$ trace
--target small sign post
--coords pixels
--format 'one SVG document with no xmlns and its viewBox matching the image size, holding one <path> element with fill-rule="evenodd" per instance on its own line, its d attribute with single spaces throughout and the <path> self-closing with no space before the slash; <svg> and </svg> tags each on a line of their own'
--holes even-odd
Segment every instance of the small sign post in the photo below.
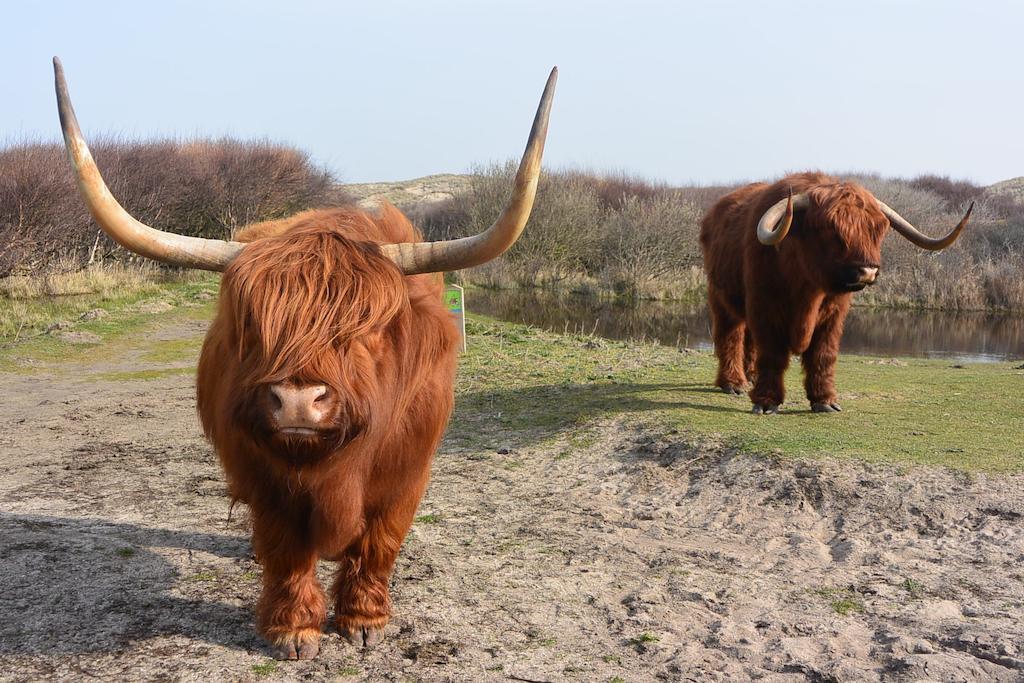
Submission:
<svg viewBox="0 0 1024 683">
<path fill-rule="evenodd" d="M 460 286 L 452 284 L 446 286 L 444 294 L 446 306 L 453 317 L 460 332 L 462 344 L 462 351 L 466 350 L 465 312 L 464 309 L 464 289 Z"/>
</svg>

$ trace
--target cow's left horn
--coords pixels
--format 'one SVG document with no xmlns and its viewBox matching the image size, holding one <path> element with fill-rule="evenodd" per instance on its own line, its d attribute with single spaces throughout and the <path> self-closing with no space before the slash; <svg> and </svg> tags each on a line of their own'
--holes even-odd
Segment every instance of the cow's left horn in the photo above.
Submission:
<svg viewBox="0 0 1024 683">
<path fill-rule="evenodd" d="M 537 110 L 526 149 L 517 172 L 511 197 L 497 220 L 485 232 L 472 236 L 448 241 L 389 244 L 381 245 L 382 252 L 394 261 L 405 274 L 451 271 L 482 264 L 499 256 L 515 242 L 523 231 L 531 212 L 537 188 L 550 111 L 557 77 L 557 67 L 552 69 Z"/>
<path fill-rule="evenodd" d="M 761 243 L 769 246 L 778 245 L 786 236 L 791 226 L 795 209 L 807 209 L 810 204 L 809 198 L 804 192 L 793 195 L 791 191 L 788 197 L 775 203 L 762 215 L 757 227 L 757 237 Z"/>
<path fill-rule="evenodd" d="M 65 144 L 76 175 L 80 192 L 97 224 L 112 238 L 125 248 L 142 256 L 173 265 L 216 271 L 223 271 L 245 246 L 241 243 L 193 237 L 160 231 L 136 220 L 117 202 L 108 189 L 84 140 L 72 106 L 60 59 L 53 59 L 58 107 Z"/>
<path fill-rule="evenodd" d="M 912 224 L 883 202 L 877 200 L 882 211 L 889 220 L 892 227 L 904 237 L 918 247 L 928 250 L 935 251 L 943 249 L 955 242 L 966 225 L 974 208 L 974 202 L 972 201 L 960 222 L 946 236 L 939 238 L 932 238 L 918 231 Z"/>
</svg>

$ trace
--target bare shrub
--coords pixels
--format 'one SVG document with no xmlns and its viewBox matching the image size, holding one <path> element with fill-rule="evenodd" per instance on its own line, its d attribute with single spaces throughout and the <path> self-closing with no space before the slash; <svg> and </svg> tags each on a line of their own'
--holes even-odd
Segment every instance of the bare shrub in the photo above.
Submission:
<svg viewBox="0 0 1024 683">
<path fill-rule="evenodd" d="M 415 225 L 420 229 L 426 240 L 431 241 L 445 240 L 463 236 L 469 234 L 469 225 L 472 219 L 470 211 L 470 197 L 465 194 L 460 194 L 451 198 L 436 202 L 424 202 L 401 208 Z"/>
<path fill-rule="evenodd" d="M 222 239 L 245 223 L 281 217 L 305 208 L 342 203 L 347 199 L 338 193 L 329 172 L 314 166 L 304 152 L 266 141 L 208 140 L 136 142 L 108 139 L 92 145 L 95 158 L 114 196 L 137 218 L 160 229 L 191 235 Z M 79 196 L 63 147 L 54 144 L 18 143 L 0 151 L 0 276 L 58 266 L 59 261 L 76 268 L 107 258 L 132 259 L 97 229 Z"/>
<path fill-rule="evenodd" d="M 910 180 L 907 184 L 914 189 L 923 190 L 934 194 L 942 198 L 950 209 L 964 205 L 971 200 L 979 198 L 984 193 L 984 188 L 964 180 L 953 180 L 947 176 L 929 175 L 922 175 Z"/>
<path fill-rule="evenodd" d="M 695 206 L 665 192 L 661 195 L 642 198 L 635 196 L 625 198 L 617 211 L 610 212 L 603 225 L 602 256 L 603 269 L 602 278 L 616 294 L 636 298 L 663 293 L 665 282 L 679 277 L 701 263 L 698 239 L 700 213 Z"/>
<path fill-rule="evenodd" d="M 593 267 L 599 242 L 599 231 L 604 212 L 595 189 L 581 179 L 557 173 L 548 173 L 541 177 L 528 228 L 499 263 L 492 262 L 463 274 L 469 280 L 494 280 L 492 271 L 499 267 L 515 284 L 546 286 L 556 284 Z M 516 167 L 510 162 L 481 169 L 474 175 L 467 198 L 468 221 L 463 225 L 449 227 L 461 229 L 462 235 L 476 233 L 486 229 L 498 216 L 506 204 Z"/>
</svg>

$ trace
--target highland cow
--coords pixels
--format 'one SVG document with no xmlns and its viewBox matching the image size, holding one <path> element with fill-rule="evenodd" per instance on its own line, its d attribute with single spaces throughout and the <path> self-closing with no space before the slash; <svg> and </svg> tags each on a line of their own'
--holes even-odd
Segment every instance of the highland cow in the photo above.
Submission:
<svg viewBox="0 0 1024 683">
<path fill-rule="evenodd" d="M 331 592 L 338 631 L 359 647 L 380 642 L 390 615 L 389 577 L 428 481 L 430 464 L 452 409 L 458 333 L 442 301 L 442 279 L 435 273 L 473 266 L 495 258 L 515 242 L 525 226 L 534 201 L 557 72 L 551 70 L 508 205 L 490 228 L 477 236 L 427 244 L 402 213 L 386 205 L 378 215 L 354 207 L 314 210 L 241 230 L 230 242 L 165 233 L 136 221 L 110 196 L 80 132 L 59 61 L 55 59 L 57 99 L 65 142 L 83 197 L 98 224 L 127 250 L 167 263 L 223 272 L 218 311 L 205 339 L 198 367 L 197 402 L 204 431 L 219 455 L 232 498 L 248 505 L 251 513 L 253 550 L 263 568 L 262 593 L 257 606 L 258 627 L 278 657 L 306 659 L 316 656 L 327 611 L 326 598 L 314 572 L 319 558 L 339 564 Z"/>
<path fill-rule="evenodd" d="M 721 198 L 702 221 L 700 239 L 708 282 L 708 300 L 718 371 L 715 384 L 727 393 L 741 394 L 750 379 L 754 382 L 749 394 L 755 414 L 776 413 L 784 399 L 783 377 L 792 353 L 802 356 L 806 395 L 814 412 L 839 412 L 834 376 L 844 322 L 853 293 L 875 283 L 881 267 L 881 244 L 890 227 L 922 249 L 940 250 L 955 242 L 968 221 L 973 203 L 957 226 L 943 238 L 929 238 L 860 185 L 816 173 L 789 175 L 773 184 L 755 183 L 738 189 Z"/>
</svg>

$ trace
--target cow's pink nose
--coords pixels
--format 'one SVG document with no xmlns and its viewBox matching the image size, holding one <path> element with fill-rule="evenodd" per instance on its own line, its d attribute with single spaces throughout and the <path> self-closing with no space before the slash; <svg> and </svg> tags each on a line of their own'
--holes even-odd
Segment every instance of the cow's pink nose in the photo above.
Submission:
<svg viewBox="0 0 1024 683">
<path fill-rule="evenodd" d="M 271 394 L 277 399 L 272 411 L 278 430 L 296 430 L 317 429 L 328 414 L 327 404 L 322 400 L 330 393 L 326 385 L 296 385 L 292 383 L 279 383 L 270 386 Z"/>
<path fill-rule="evenodd" d="M 859 267 L 859 282 L 870 284 L 876 281 L 879 269 L 876 267 Z"/>
</svg>

